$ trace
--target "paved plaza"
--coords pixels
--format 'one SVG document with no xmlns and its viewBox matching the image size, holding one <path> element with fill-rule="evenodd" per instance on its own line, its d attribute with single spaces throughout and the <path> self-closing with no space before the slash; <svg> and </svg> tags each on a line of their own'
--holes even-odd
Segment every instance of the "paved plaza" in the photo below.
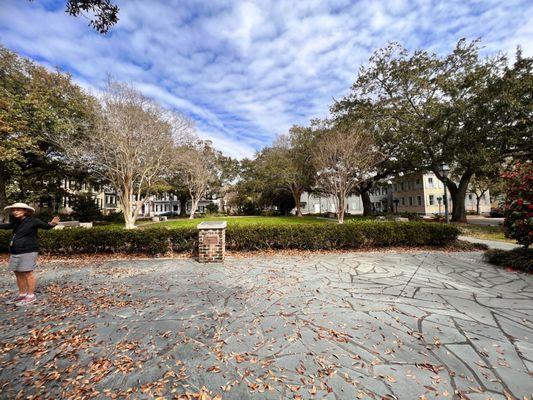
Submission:
<svg viewBox="0 0 533 400">
<path fill-rule="evenodd" d="M 480 262 L 481 253 L 453 253 L 412 251 L 231 258 L 223 264 L 199 264 L 192 260 L 176 259 L 93 262 L 81 267 L 54 262 L 41 267 L 39 304 L 21 310 L 2 303 L 12 295 L 13 280 L 3 263 L 0 275 L 0 399 L 27 398 L 66 399 L 70 398 L 251 399 L 529 399 L 533 390 L 533 277 L 496 268 Z"/>
</svg>

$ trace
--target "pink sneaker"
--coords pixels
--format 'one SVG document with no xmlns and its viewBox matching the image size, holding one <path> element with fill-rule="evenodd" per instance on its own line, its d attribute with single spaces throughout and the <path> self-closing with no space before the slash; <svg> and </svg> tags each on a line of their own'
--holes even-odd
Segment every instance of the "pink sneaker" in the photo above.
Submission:
<svg viewBox="0 0 533 400">
<path fill-rule="evenodd" d="M 36 300 L 36 296 L 34 295 L 28 295 L 16 303 L 14 304 L 17 306 L 25 306 L 35 302 Z"/>
<path fill-rule="evenodd" d="M 19 302 L 24 299 L 27 295 L 28 294 L 19 294 L 17 297 L 12 299 L 5 302 L 5 304 L 15 304 Z"/>
</svg>

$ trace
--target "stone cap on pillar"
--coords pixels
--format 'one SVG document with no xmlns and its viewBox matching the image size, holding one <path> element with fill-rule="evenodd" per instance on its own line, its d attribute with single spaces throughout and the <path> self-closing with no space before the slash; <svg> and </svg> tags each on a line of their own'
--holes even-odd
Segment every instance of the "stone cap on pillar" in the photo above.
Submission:
<svg viewBox="0 0 533 400">
<path fill-rule="evenodd" d="M 206 222 L 202 222 L 196 226 L 199 229 L 224 229 L 228 226 L 226 221 L 204 221 Z"/>
</svg>

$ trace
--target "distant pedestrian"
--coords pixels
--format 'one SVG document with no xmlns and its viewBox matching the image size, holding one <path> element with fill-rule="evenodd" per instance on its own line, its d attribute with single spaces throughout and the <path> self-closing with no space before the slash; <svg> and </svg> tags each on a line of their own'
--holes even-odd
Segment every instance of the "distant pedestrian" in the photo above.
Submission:
<svg viewBox="0 0 533 400">
<path fill-rule="evenodd" d="M 35 209 L 24 203 L 16 203 L 12 205 L 4 208 L 4 211 L 11 211 L 11 217 L 9 223 L 0 224 L 0 229 L 13 229 L 13 234 L 9 248 L 10 256 L 9 265 L 9 269 L 15 273 L 17 283 L 19 291 L 18 296 L 8 303 L 24 306 L 36 302 L 35 290 L 36 284 L 36 279 L 33 272 L 35 270 L 38 254 L 38 229 L 51 229 L 59 223 L 59 217 L 54 217 L 50 223 L 46 223 L 32 216 Z"/>
</svg>

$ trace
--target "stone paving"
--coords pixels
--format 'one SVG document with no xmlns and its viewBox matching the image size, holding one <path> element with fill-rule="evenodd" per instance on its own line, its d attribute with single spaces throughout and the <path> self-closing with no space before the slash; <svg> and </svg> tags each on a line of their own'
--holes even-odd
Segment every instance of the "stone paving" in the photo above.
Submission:
<svg viewBox="0 0 533 400">
<path fill-rule="evenodd" d="M 237 258 L 228 258 L 224 265 L 200 264 L 192 260 L 140 260 L 91 263 L 83 267 L 52 263 L 41 268 L 39 304 L 23 309 L 3 305 L 0 309 L 0 398 L 67 398 L 256 399 L 530 399 L 533 391 L 532 277 L 491 267 L 480 262 L 481 253 L 383 252 Z M 14 285 L 3 264 L 0 276 L 0 300 L 7 300 Z"/>
</svg>

